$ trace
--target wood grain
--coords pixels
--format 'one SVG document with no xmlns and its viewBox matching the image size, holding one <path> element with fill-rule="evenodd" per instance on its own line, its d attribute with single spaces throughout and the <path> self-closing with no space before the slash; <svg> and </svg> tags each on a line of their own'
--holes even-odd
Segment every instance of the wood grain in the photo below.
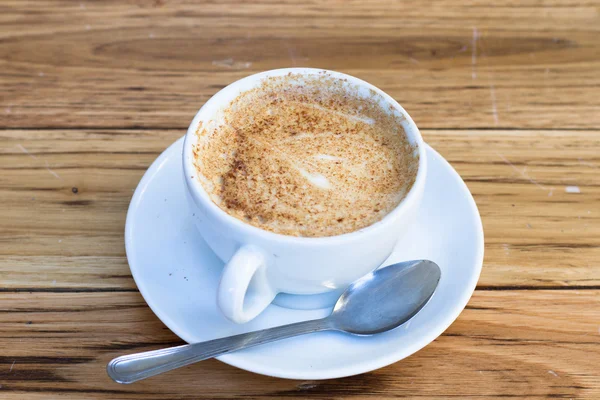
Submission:
<svg viewBox="0 0 600 400">
<path fill-rule="evenodd" d="M 445 334 L 414 356 L 372 373 L 344 379 L 321 381 L 302 381 L 284 380 L 255 375 L 212 360 L 127 387 L 112 383 L 104 373 L 105 362 L 120 354 L 179 344 L 179 340 L 157 320 L 138 293 L 86 293 L 0 293 L 0 315 L 3 322 L 0 337 L 4 347 L 0 362 L 0 377 L 3 399 L 80 398 L 92 399 L 235 398 L 254 398 L 275 399 L 295 396 L 320 399 L 345 398 L 428 398 L 432 399 L 463 398 L 598 398 L 600 394 L 600 374 L 597 361 L 600 356 L 600 340 L 598 314 L 600 291 L 478 291 L 465 311 Z M 461 382 L 460 389 L 449 382 Z M 440 379 L 448 383 L 441 386 Z"/>
<path fill-rule="evenodd" d="M 1 226 L 0 269 L 4 274 L 3 287 L 12 289 L 43 288 L 135 289 L 126 264 L 123 242 L 124 223 L 129 200 L 144 171 L 162 150 L 183 134 L 182 130 L 140 130 L 136 131 L 92 130 L 7 130 L 0 133 L 0 219 L 5 223 Z M 600 131 L 481 131 L 423 130 L 424 138 L 445 156 L 461 175 L 473 193 L 483 219 L 486 238 L 485 266 L 479 284 L 479 288 L 524 287 L 600 287 L 600 173 Z M 566 187 L 578 187 L 581 193 L 566 193 Z"/>
<path fill-rule="evenodd" d="M 369 398 L 470 399 L 529 398 L 600 399 L 600 197 L 600 2 L 563 0 L 398 2 L 385 0 L 364 1 L 264 0 L 259 2 L 170 0 L 91 1 L 3 0 L 0 11 L 0 399 L 190 399 Z M 144 171 L 167 146 L 183 135 L 196 110 L 212 95 L 232 81 L 261 70 L 294 66 L 326 68 L 349 73 L 375 84 L 397 99 L 415 119 L 426 140 L 456 168 L 474 195 L 484 223 L 486 247 L 483 272 L 476 291 L 467 308 L 445 334 L 417 354 L 381 370 L 351 378 L 323 381 L 291 381 L 259 376 L 211 360 L 131 386 L 114 385 L 103 372 L 107 361 L 117 355 L 181 343 L 151 312 L 136 289 L 125 258 L 123 231 L 128 203 Z"/>
<path fill-rule="evenodd" d="M 0 7 L 0 125 L 8 127 L 144 127 L 185 128 L 196 110 L 212 95 L 227 84 L 254 72 L 282 67 L 303 66 L 326 68 L 353 74 L 375 84 L 397 99 L 422 128 L 560 128 L 593 129 L 600 125 L 600 85 L 599 2 L 543 1 L 532 0 L 490 4 L 484 1 L 431 2 L 423 6 L 408 2 L 370 1 L 332 2 L 283 0 L 260 2 L 129 1 L 71 2 L 5 0 Z"/>
</svg>

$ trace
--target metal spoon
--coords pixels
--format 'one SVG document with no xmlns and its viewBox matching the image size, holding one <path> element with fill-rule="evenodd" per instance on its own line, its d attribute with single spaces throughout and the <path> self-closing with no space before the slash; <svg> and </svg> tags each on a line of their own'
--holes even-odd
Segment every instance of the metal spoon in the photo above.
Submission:
<svg viewBox="0 0 600 400">
<path fill-rule="evenodd" d="M 441 276 L 440 268 L 433 261 L 417 260 L 399 263 L 377 270 L 363 277 L 350 285 L 338 300 L 331 314 L 326 318 L 301 322 L 193 344 L 123 356 L 113 359 L 107 366 L 108 375 L 117 383 L 128 384 L 181 367 L 238 350 L 299 335 L 326 330 L 335 330 L 357 335 L 370 335 L 390 330 L 406 322 L 422 309 L 434 293 Z"/>
</svg>

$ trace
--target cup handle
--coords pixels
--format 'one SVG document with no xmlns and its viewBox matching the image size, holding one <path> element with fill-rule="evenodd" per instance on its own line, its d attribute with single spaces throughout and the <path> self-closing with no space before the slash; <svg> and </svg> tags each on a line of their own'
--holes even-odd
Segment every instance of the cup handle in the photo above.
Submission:
<svg viewBox="0 0 600 400">
<path fill-rule="evenodd" d="M 240 247 L 225 266 L 218 289 L 217 299 L 218 305 L 224 315 L 233 322 L 240 324 L 250 321 L 263 311 L 274 299 L 277 293 L 270 285 L 266 274 L 267 262 L 262 252 L 254 246 L 247 245 Z"/>
</svg>

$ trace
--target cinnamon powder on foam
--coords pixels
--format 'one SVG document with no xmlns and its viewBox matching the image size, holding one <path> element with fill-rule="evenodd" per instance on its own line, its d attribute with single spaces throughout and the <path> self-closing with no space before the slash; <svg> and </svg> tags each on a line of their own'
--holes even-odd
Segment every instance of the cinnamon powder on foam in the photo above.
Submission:
<svg viewBox="0 0 600 400">
<path fill-rule="evenodd" d="M 417 173 L 418 157 L 415 147 L 409 143 L 401 124 L 403 117 L 390 107 L 386 109 L 379 104 L 380 95 L 373 91 L 366 97 L 348 82 L 322 74 L 308 77 L 290 74 L 285 76 L 266 78 L 259 87 L 242 93 L 223 110 L 221 123 L 202 123 L 197 130 L 198 142 L 194 149 L 195 163 L 202 184 L 215 204 L 231 215 L 256 227 L 286 235 L 313 237 L 338 235 L 358 230 L 379 221 L 399 204 L 414 182 Z"/>
</svg>

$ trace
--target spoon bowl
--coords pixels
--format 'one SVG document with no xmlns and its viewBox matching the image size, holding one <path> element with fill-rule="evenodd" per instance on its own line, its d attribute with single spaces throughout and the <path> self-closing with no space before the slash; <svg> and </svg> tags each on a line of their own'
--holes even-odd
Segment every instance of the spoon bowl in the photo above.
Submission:
<svg viewBox="0 0 600 400">
<path fill-rule="evenodd" d="M 420 311 L 433 295 L 441 277 L 441 271 L 438 265 L 431 261 L 425 260 L 417 260 L 399 263 L 379 269 L 359 279 L 349 286 L 336 303 L 330 317 L 338 330 L 359 335 L 370 335 L 394 329 L 407 321 Z"/>
<path fill-rule="evenodd" d="M 118 357 L 109 362 L 107 366 L 107 373 L 117 383 L 131 383 L 193 363 L 239 350 L 299 335 L 328 330 L 335 330 L 357 335 L 372 335 L 393 329 L 408 321 L 422 309 L 433 295 L 441 277 L 441 270 L 434 262 L 426 260 L 418 260 L 398 263 L 375 271 L 352 283 L 337 301 L 331 314 L 326 318 L 301 322 L 198 343 Z"/>
</svg>

